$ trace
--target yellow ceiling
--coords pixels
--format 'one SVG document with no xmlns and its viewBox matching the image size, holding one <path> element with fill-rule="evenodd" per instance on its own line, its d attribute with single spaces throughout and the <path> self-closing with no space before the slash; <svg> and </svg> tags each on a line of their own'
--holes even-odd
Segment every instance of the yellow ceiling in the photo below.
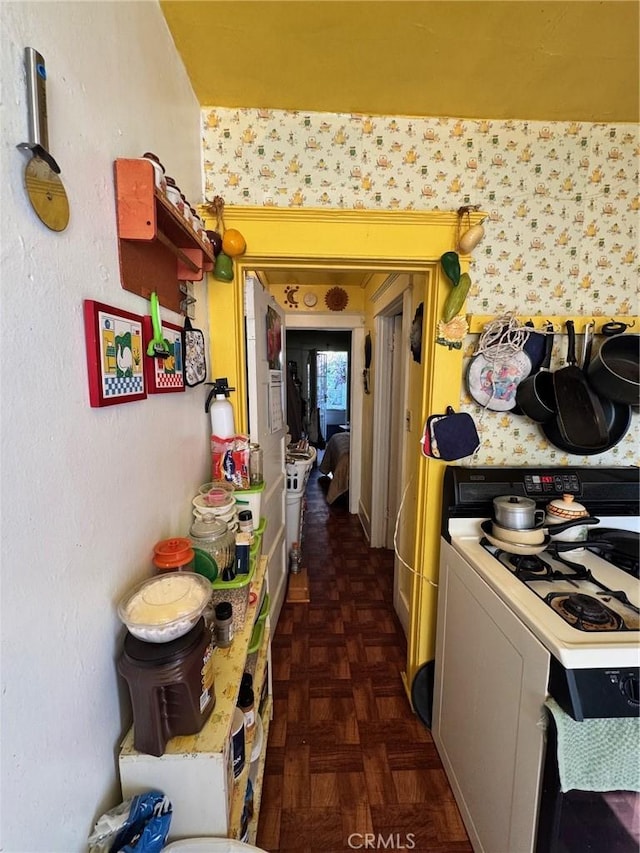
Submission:
<svg viewBox="0 0 640 853">
<path fill-rule="evenodd" d="M 200 104 L 208 106 L 266 108 L 310 111 L 473 118 L 639 122 L 639 0 L 592 2 L 522 2 L 447 1 L 435 2 L 310 0 L 286 2 L 275 0 L 202 0 L 161 0 L 160 4 Z"/>
</svg>

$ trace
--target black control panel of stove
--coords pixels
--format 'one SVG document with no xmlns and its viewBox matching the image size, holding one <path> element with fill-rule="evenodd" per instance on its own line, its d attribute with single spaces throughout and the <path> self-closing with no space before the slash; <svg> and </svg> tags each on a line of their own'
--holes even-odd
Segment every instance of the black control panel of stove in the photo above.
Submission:
<svg viewBox="0 0 640 853">
<path fill-rule="evenodd" d="M 561 473 L 546 473 L 524 474 L 523 479 L 524 487 L 526 494 L 534 498 L 542 496 L 548 496 L 552 497 L 565 494 L 579 495 L 581 492 L 581 484 L 577 474 L 573 472 Z"/>
<path fill-rule="evenodd" d="M 548 502 L 563 494 L 570 494 L 583 503 L 592 515 L 604 519 L 608 516 L 640 517 L 640 469 L 631 466 L 623 467 L 576 466 L 568 467 L 530 467 L 484 466 L 473 467 L 448 465 L 445 470 L 443 482 L 441 527 L 443 536 L 448 539 L 448 520 L 456 517 L 479 518 L 491 518 L 493 514 L 493 498 L 505 495 L 528 497 L 535 500 L 540 508 L 545 508 Z"/>
<path fill-rule="evenodd" d="M 595 718 L 608 718 L 635 717 L 640 715 L 640 671 L 639 667 L 567 670 L 553 657 L 550 664 L 549 692 L 562 708 L 577 721 Z"/>
</svg>

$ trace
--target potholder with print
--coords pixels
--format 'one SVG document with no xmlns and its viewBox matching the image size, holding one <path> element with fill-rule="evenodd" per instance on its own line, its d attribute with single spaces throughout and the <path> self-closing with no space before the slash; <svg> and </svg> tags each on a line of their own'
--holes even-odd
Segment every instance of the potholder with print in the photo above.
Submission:
<svg viewBox="0 0 640 853">
<path fill-rule="evenodd" d="M 183 340 L 184 364 L 184 380 L 186 386 L 193 387 L 203 383 L 206 379 L 207 369 L 206 365 L 205 342 L 204 334 L 201 330 L 193 328 L 190 319 L 186 317 L 182 334 Z"/>
</svg>

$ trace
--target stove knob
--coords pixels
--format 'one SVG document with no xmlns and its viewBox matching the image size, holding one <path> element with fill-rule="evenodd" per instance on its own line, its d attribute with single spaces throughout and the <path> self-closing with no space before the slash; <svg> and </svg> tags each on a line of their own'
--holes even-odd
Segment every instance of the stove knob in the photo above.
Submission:
<svg viewBox="0 0 640 853">
<path fill-rule="evenodd" d="M 640 706 L 640 682 L 638 676 L 629 674 L 621 677 L 619 681 L 619 687 L 624 697 L 627 699 L 628 703 L 634 706 Z"/>
</svg>

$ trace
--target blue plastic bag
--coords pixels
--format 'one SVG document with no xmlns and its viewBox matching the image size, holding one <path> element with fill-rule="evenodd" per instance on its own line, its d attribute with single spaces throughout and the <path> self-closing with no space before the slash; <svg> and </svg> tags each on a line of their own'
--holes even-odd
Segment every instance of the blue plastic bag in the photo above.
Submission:
<svg viewBox="0 0 640 853">
<path fill-rule="evenodd" d="M 160 853 L 165 845 L 170 827 L 172 812 L 172 803 L 161 791 L 152 790 L 133 797 L 102 816 L 98 821 L 88 841 L 89 853 Z"/>
</svg>

